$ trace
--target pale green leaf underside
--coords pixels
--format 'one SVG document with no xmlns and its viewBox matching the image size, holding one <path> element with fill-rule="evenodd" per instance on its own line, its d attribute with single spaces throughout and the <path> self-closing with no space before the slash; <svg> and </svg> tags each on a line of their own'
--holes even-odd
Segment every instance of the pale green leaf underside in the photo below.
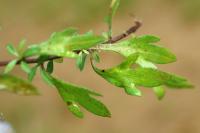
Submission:
<svg viewBox="0 0 200 133">
<path fill-rule="evenodd" d="M 140 56 L 146 60 L 157 64 L 164 64 L 174 62 L 176 61 L 176 59 L 175 55 L 165 48 L 160 46 L 154 45 L 155 42 L 159 41 L 159 39 L 155 37 L 148 35 L 143 35 L 145 36 L 136 37 L 129 40 L 120 42 L 113 45 L 101 45 L 100 49 L 105 50 L 113 51 L 119 53 L 125 57 L 127 57 L 135 53 L 139 53 Z"/>
</svg>

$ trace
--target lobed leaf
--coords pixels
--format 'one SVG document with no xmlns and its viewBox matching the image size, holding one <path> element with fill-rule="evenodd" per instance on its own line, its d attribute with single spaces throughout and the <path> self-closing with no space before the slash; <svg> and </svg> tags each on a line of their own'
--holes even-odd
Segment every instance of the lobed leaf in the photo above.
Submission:
<svg viewBox="0 0 200 133">
<path fill-rule="evenodd" d="M 142 36 L 140 37 L 136 37 L 131 39 L 127 41 L 123 41 L 114 45 L 104 45 L 100 48 L 103 50 L 107 50 L 112 51 L 119 53 L 124 56 L 127 57 L 135 53 L 139 53 L 141 57 L 148 61 L 158 64 L 164 64 L 174 62 L 176 61 L 176 58 L 174 54 L 173 54 L 167 49 L 160 46 L 157 46 L 151 43 L 156 42 L 160 39 L 152 36 Z"/>
<path fill-rule="evenodd" d="M 126 60 L 119 65 L 115 67 L 105 70 L 101 70 L 95 67 L 94 64 L 92 64 L 94 71 L 105 79 L 112 84 L 118 87 L 123 88 L 124 88 L 127 93 L 127 88 L 132 88 L 134 91 L 135 87 L 135 86 L 152 87 L 156 87 L 164 85 L 169 87 L 176 88 L 191 88 L 192 86 L 187 80 L 178 76 L 164 72 L 160 71 L 156 69 L 148 68 L 144 68 L 140 67 L 132 68 L 132 66 L 136 61 L 138 57 L 138 55 L 136 54 L 132 54 L 134 55 L 129 56 Z"/>
<path fill-rule="evenodd" d="M 31 47 L 27 50 L 25 55 L 27 56 L 34 55 L 50 55 L 63 57 L 76 58 L 78 57 L 78 54 L 74 51 L 77 51 L 91 48 L 92 47 L 104 42 L 105 40 L 105 38 L 101 36 L 97 36 L 95 35 L 91 32 L 84 34 L 80 35 L 74 30 L 70 28 L 62 32 L 58 32 L 53 34 L 50 38 L 50 39 L 38 45 L 35 45 Z"/>
<path fill-rule="evenodd" d="M 110 117 L 110 113 L 109 111 L 104 104 L 90 96 L 93 95 L 97 96 L 101 95 L 97 93 L 89 90 L 83 87 L 81 87 L 67 83 L 64 82 L 55 78 L 51 77 L 51 81 L 55 86 L 58 90 L 60 94 L 65 102 L 74 102 L 79 104 L 92 113 L 101 116 L 106 117 Z"/>
<path fill-rule="evenodd" d="M 114 85 L 121 88 L 124 88 L 125 92 L 130 95 L 142 96 L 141 95 L 143 94 L 135 87 L 137 86 L 133 81 L 131 77 L 131 69 L 128 68 L 131 67 L 133 63 L 134 64 L 138 57 L 138 54 L 134 54 L 128 58 L 126 60 L 116 67 L 109 69 L 105 70 L 101 70 L 94 66 L 93 62 L 92 65 L 92 66 L 95 72 L 101 76 L 109 82 Z M 128 76 L 129 74 L 130 76 Z"/>
</svg>

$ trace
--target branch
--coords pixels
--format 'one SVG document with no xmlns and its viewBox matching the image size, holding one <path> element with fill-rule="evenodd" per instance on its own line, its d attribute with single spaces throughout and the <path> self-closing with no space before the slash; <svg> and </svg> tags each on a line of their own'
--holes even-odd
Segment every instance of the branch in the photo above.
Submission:
<svg viewBox="0 0 200 133">
<path fill-rule="evenodd" d="M 135 33 L 142 25 L 143 24 L 139 21 L 135 21 L 135 25 L 131 27 L 127 30 L 126 31 L 126 32 L 112 38 L 105 43 L 114 43 L 119 41 L 127 37 L 133 33 Z"/>
<path fill-rule="evenodd" d="M 131 34 L 134 33 L 141 27 L 142 23 L 138 21 L 135 21 L 135 25 L 131 27 L 127 30 L 126 31 L 126 32 L 112 38 L 104 43 L 104 44 L 109 43 L 115 43 L 127 37 Z M 25 58 L 27 59 L 20 60 L 16 63 L 19 64 L 23 61 L 29 64 L 31 64 L 38 63 L 38 59 L 36 58 Z M 7 65 L 11 60 L 7 60 L 9 61 L 0 61 L 0 67 L 3 67 Z M 53 60 L 61 58 L 62 57 L 56 56 L 51 56 L 45 61 Z M 75 51 L 78 52 L 80 51 Z"/>
</svg>

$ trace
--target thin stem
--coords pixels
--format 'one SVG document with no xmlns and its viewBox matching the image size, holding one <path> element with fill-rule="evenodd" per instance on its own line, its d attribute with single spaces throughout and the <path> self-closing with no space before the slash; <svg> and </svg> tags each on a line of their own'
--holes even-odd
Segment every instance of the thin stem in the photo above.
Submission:
<svg viewBox="0 0 200 133">
<path fill-rule="evenodd" d="M 107 41 L 106 43 L 114 43 L 119 41 L 127 37 L 133 33 L 135 33 L 142 25 L 142 23 L 138 21 L 135 21 L 135 25 L 131 27 L 127 30 L 125 30 L 127 31 L 117 36 L 112 38 L 112 39 Z"/>
<path fill-rule="evenodd" d="M 135 25 L 129 28 L 126 32 L 112 38 L 112 39 L 105 42 L 104 43 L 104 44 L 111 43 L 112 43 L 112 44 L 117 42 L 127 37 L 131 34 L 134 33 L 141 27 L 142 23 L 138 21 L 135 21 Z M 26 58 L 22 60 L 20 60 L 16 63 L 19 64 L 23 61 L 29 64 L 31 64 L 38 63 L 38 59 L 36 58 Z M 3 67 L 7 65 L 11 60 L 7 60 L 9 61 L 0 61 L 0 67 Z M 50 56 L 49 58 L 44 61 L 46 61 L 53 60 L 61 58 L 62 57 L 56 56 Z M 75 51 L 78 52 L 80 51 Z"/>
</svg>

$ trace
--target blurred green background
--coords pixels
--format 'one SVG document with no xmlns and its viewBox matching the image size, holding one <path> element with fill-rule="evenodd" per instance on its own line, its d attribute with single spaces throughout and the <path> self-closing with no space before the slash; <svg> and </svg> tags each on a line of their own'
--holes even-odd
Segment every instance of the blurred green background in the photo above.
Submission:
<svg viewBox="0 0 200 133">
<path fill-rule="evenodd" d="M 200 65 L 199 59 L 200 57 L 199 46 L 200 38 L 200 0 L 122 0 L 120 8 L 114 20 L 114 30 L 115 34 L 120 33 L 133 25 L 134 19 L 138 19 L 143 21 L 143 27 L 139 30 L 137 34 L 153 34 L 161 37 L 161 44 L 170 49 L 177 55 L 178 62 L 164 66 L 160 65 L 160 69 L 176 73 L 188 77 L 195 85 L 197 89 L 191 90 L 168 90 L 164 100 L 158 101 L 150 89 L 143 89 L 145 95 L 141 98 L 128 96 L 121 90 L 111 85 L 94 73 L 88 63 L 85 70 L 81 73 L 75 68 L 75 64 L 73 60 L 66 59 L 64 65 L 57 64 L 55 74 L 64 80 L 90 87 L 105 95 L 101 100 L 108 106 L 112 113 L 112 118 L 103 118 L 95 116 L 85 111 L 85 118 L 81 120 L 76 118 L 68 112 L 65 105 L 54 88 L 51 88 L 44 84 L 39 76 L 35 78 L 34 82 L 40 90 L 42 96 L 30 96 L 32 97 L 19 96 L 2 92 L 0 94 L 0 112 L 4 113 L 6 119 L 11 123 L 18 133 L 64 133 L 68 132 L 73 133 L 128 133 L 132 132 L 139 133 L 200 133 L 200 114 L 199 116 L 200 109 L 199 105 L 200 97 L 199 85 Z M 47 39 L 52 32 L 61 30 L 71 26 L 79 28 L 82 33 L 87 31 L 93 29 L 97 34 L 107 30 L 107 28 L 103 21 L 108 12 L 110 0 L 36 0 L 32 1 L 22 0 L 0 0 L 0 60 L 11 59 L 5 50 L 6 43 L 11 42 L 16 44 L 22 39 L 27 39 L 30 44 L 39 42 Z M 107 67 L 114 66 L 123 59 L 119 55 L 111 53 L 101 53 L 102 61 L 99 67 Z M 26 75 L 17 67 L 13 73 L 24 77 Z M 1 72 L 4 69 L 0 68 Z"/>
</svg>

